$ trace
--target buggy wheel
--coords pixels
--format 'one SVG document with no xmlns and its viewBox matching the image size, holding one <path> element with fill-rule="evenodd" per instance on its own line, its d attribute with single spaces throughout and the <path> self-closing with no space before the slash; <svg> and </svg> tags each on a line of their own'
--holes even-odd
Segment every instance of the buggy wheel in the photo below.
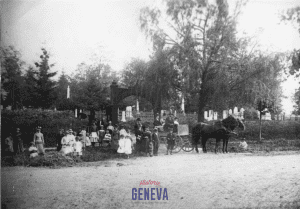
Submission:
<svg viewBox="0 0 300 209">
<path fill-rule="evenodd" d="M 191 142 L 185 142 L 182 147 L 182 150 L 186 152 L 190 152 L 193 151 L 194 148 Z"/>
<path fill-rule="evenodd" d="M 180 152 L 181 148 L 182 150 L 183 140 L 182 139 L 178 134 L 175 140 L 175 144 L 173 150 L 172 148 L 172 152 L 176 153 Z"/>
</svg>

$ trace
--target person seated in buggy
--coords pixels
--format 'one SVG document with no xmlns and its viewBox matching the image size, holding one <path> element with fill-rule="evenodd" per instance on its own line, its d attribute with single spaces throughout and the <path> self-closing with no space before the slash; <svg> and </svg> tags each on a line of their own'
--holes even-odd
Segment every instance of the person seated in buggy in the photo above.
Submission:
<svg viewBox="0 0 300 209">
<path fill-rule="evenodd" d="M 164 131 L 166 131 L 166 132 L 171 128 L 173 128 L 174 124 L 174 118 L 172 113 L 169 113 L 169 114 L 165 121 L 164 127 Z"/>
</svg>

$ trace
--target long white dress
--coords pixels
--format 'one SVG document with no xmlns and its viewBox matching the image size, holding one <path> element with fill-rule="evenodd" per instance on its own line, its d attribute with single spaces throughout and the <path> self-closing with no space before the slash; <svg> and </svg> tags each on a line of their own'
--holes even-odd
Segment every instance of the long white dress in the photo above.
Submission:
<svg viewBox="0 0 300 209">
<path fill-rule="evenodd" d="M 125 153 L 125 138 L 121 138 L 119 141 L 119 147 L 117 151 L 119 153 Z"/>
<path fill-rule="evenodd" d="M 132 141 L 130 140 L 131 139 L 126 137 L 124 141 L 124 153 L 127 154 L 131 154 L 132 152 Z"/>
</svg>

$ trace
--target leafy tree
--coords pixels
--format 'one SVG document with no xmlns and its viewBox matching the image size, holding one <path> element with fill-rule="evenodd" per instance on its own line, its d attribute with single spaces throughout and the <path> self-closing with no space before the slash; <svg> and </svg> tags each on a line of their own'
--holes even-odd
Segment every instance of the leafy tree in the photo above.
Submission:
<svg viewBox="0 0 300 209">
<path fill-rule="evenodd" d="M 300 115 L 300 86 L 295 92 L 294 96 L 294 100 L 295 102 L 293 114 Z"/>
<path fill-rule="evenodd" d="M 223 0 L 216 1 L 216 4 L 209 4 L 205 1 L 183 0 L 184 1 L 174 0 L 166 0 L 166 11 L 162 11 L 156 8 L 152 9 L 147 7 L 142 10 L 140 17 L 141 27 L 145 32 L 147 36 L 151 37 L 155 51 L 158 47 L 171 48 L 173 53 L 177 53 L 173 60 L 182 71 L 182 77 L 187 92 L 197 92 L 198 96 L 198 121 L 203 120 L 203 111 L 208 105 L 216 91 L 215 84 L 218 79 L 222 78 L 221 74 L 230 64 L 235 55 L 234 52 L 238 49 L 239 42 L 236 36 L 236 28 L 237 18 L 242 4 L 237 4 L 234 14 L 231 16 L 229 15 L 227 2 Z M 162 25 L 168 25 L 173 32 L 162 29 Z M 162 19 L 168 22 L 161 23 Z"/>
<path fill-rule="evenodd" d="M 286 23 L 288 22 L 292 24 L 299 32 L 300 34 L 300 6 L 296 6 L 298 7 L 291 8 L 289 9 L 281 15 L 281 20 Z M 296 77 L 299 77 L 300 75 L 300 49 L 298 48 L 299 49 L 294 49 L 293 52 L 289 55 L 289 59 L 290 59 L 292 63 L 289 69 L 289 73 L 292 75 L 296 75 Z"/>
<path fill-rule="evenodd" d="M 22 76 L 22 70 L 25 63 L 21 60 L 21 56 L 20 52 L 16 50 L 13 46 L 10 46 L 5 48 L 1 48 L 1 84 L 1 102 L 4 107 L 8 106 L 12 106 L 12 109 L 18 109 L 22 107 L 22 103 L 23 85 L 24 80 Z"/>
<path fill-rule="evenodd" d="M 151 103 L 154 113 L 158 113 L 163 108 L 167 108 L 175 104 L 171 101 L 175 101 L 178 96 L 178 74 L 173 65 L 170 61 L 169 57 L 169 52 L 164 50 L 161 48 L 154 53 L 149 62 L 147 62 L 138 59 L 134 59 L 127 65 L 122 73 L 122 82 L 125 86 L 130 87 L 135 87 L 136 93 L 143 103 L 143 98 L 147 99 Z"/>
<path fill-rule="evenodd" d="M 78 64 L 78 66 L 74 74 L 70 77 L 71 85 L 70 83 L 71 93 L 71 100 L 75 107 L 82 109 L 88 110 L 91 112 L 91 116 L 90 121 L 94 119 L 95 115 L 95 111 L 104 110 L 108 107 L 109 103 L 108 99 L 110 95 L 110 85 L 112 81 L 117 79 L 116 73 L 112 70 L 110 66 L 106 64 L 100 63 L 96 65 L 91 65 L 84 63 Z"/>
<path fill-rule="evenodd" d="M 281 20 L 286 23 L 291 23 L 298 31 L 300 35 L 300 8 L 298 5 L 297 7 L 291 8 L 289 9 L 281 15 Z M 288 59 L 291 60 L 291 65 L 289 66 L 289 70 L 288 72 L 289 74 L 298 78 L 300 77 L 300 49 L 298 48 L 299 49 L 295 49 L 288 55 Z M 300 102 L 299 95 L 299 90 L 300 89 L 296 90 L 294 96 L 295 104 L 293 113 L 298 114 L 296 113 L 300 114 L 300 107 L 299 100 Z"/>
<path fill-rule="evenodd" d="M 48 52 L 45 48 L 42 48 L 42 54 L 40 57 L 40 62 L 36 62 L 35 65 L 38 69 L 37 78 L 37 91 L 38 97 L 36 102 L 38 107 L 44 108 L 48 108 L 52 106 L 54 104 L 55 100 L 55 92 L 56 82 L 51 79 L 53 77 L 58 73 L 56 72 L 50 72 L 52 66 L 53 68 L 54 64 L 49 64 L 49 60 L 50 56 Z"/>
</svg>

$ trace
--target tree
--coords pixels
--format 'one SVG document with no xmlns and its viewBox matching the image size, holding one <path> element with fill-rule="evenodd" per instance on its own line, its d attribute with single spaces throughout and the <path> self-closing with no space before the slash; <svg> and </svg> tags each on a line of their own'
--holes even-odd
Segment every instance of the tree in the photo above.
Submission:
<svg viewBox="0 0 300 209">
<path fill-rule="evenodd" d="M 90 111 L 91 115 L 90 121 L 94 120 L 95 115 L 95 111 L 100 110 L 104 110 L 108 107 L 109 103 L 108 98 L 110 94 L 110 86 L 113 80 L 117 79 L 116 73 L 112 70 L 110 66 L 106 64 L 100 63 L 96 65 L 91 65 L 84 63 L 80 63 L 75 72 L 70 78 L 71 84 L 70 82 L 71 94 L 71 100 L 76 108 L 84 109 Z"/>
<path fill-rule="evenodd" d="M 25 74 L 24 79 L 25 80 L 24 89 L 25 93 L 24 91 L 23 105 L 27 107 L 35 107 L 35 108 L 39 107 L 39 103 L 37 101 L 39 97 L 37 83 L 37 76 L 38 72 L 32 67 L 29 67 Z"/>
<path fill-rule="evenodd" d="M 230 16 L 228 10 L 228 6 L 226 0 L 219 0 L 214 4 L 209 4 L 205 1 L 185 0 L 181 1 L 177 0 L 167 0 L 165 5 L 166 9 L 165 13 L 157 8 L 151 9 L 147 7 L 142 9 L 140 17 L 141 27 L 148 37 L 152 38 L 154 50 L 160 47 L 172 49 L 172 53 L 175 54 L 173 60 L 182 71 L 182 79 L 187 90 L 192 92 L 198 94 L 198 121 L 203 120 L 203 111 L 208 105 L 216 91 L 215 84 L 218 79 L 222 78 L 222 72 L 230 68 L 231 63 L 234 58 L 240 42 L 236 36 L 236 27 L 237 19 L 242 3 L 237 4 L 234 14 Z M 168 30 L 163 30 L 162 27 L 164 25 L 170 26 Z M 161 23 L 161 20 L 165 20 L 168 22 Z M 171 28 L 174 32 L 169 32 Z"/>
<path fill-rule="evenodd" d="M 167 108 L 174 104 L 174 102 L 178 96 L 178 92 L 177 89 L 179 88 L 178 81 L 178 72 L 174 68 L 173 64 L 170 62 L 168 50 L 164 50 L 161 48 L 152 55 L 152 56 L 149 62 L 137 59 L 132 59 L 132 61 L 127 65 L 122 73 L 122 83 L 127 87 L 135 87 L 136 91 L 136 95 L 143 101 L 141 98 L 145 98 L 151 103 L 154 114 L 159 113 L 162 108 Z M 170 104 L 167 107 L 166 104 Z"/>
<path fill-rule="evenodd" d="M 286 23 L 291 23 L 298 31 L 300 35 L 300 8 L 298 5 L 297 7 L 291 8 L 289 9 L 281 15 L 281 20 Z M 288 72 L 289 74 L 298 78 L 300 77 L 300 49 L 298 48 L 299 49 L 295 49 L 289 54 L 288 55 L 288 59 L 291 60 L 291 65 L 289 66 L 289 70 Z M 293 113 L 296 114 L 300 114 L 300 99 L 299 94 L 300 88 L 295 90 L 294 98 L 295 102 L 294 110 Z"/>
<path fill-rule="evenodd" d="M 285 22 L 286 23 L 288 22 L 292 24 L 299 32 L 300 34 L 300 8 L 298 5 L 297 7 L 291 8 L 289 9 L 281 15 L 281 21 Z M 298 48 L 299 49 L 294 49 L 292 53 L 288 56 L 291 61 L 291 65 L 289 69 L 289 73 L 298 77 L 300 76 L 300 49 Z"/>
<path fill-rule="evenodd" d="M 55 96 L 54 91 L 55 93 L 56 82 L 51 79 L 53 77 L 58 73 L 56 72 L 50 72 L 52 67 L 55 65 L 53 64 L 49 64 L 49 60 L 50 56 L 48 52 L 45 48 L 42 48 L 42 55 L 39 57 L 41 58 L 40 62 L 36 62 L 35 65 L 38 69 L 37 78 L 37 92 L 38 96 L 37 101 L 37 106 L 43 108 L 48 108 L 52 106 L 54 104 L 55 100 Z"/>
<path fill-rule="evenodd" d="M 300 86 L 295 92 L 294 96 L 294 100 L 295 102 L 293 114 L 300 115 Z"/>
<path fill-rule="evenodd" d="M 13 46 L 10 46 L 6 48 L 1 48 L 1 102 L 4 107 L 11 105 L 13 110 L 14 109 L 18 109 L 22 107 L 22 103 L 23 85 L 24 80 L 22 76 L 22 73 L 23 67 L 25 63 L 21 60 L 21 56 L 20 52 L 16 50 Z"/>
</svg>

